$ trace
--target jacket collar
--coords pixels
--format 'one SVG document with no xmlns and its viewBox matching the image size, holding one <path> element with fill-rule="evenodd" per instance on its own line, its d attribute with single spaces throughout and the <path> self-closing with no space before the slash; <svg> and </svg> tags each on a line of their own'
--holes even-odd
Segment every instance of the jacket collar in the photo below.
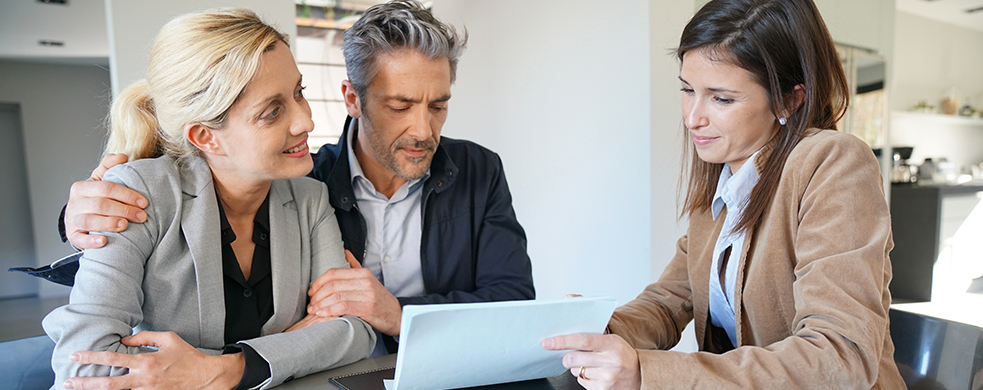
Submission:
<svg viewBox="0 0 983 390">
<path fill-rule="evenodd" d="M 358 136 L 358 120 L 349 116 L 346 120 L 343 131 L 338 143 L 332 147 L 325 146 L 334 154 L 335 162 L 327 178 L 326 183 L 329 189 L 329 195 L 331 206 L 348 212 L 355 204 L 355 197 L 352 185 L 351 168 L 348 158 L 348 151 L 350 147 L 348 143 L 348 132 L 352 131 L 352 139 Z M 434 154 L 430 169 L 431 174 L 424 184 L 425 195 L 431 188 L 439 193 L 452 184 L 459 171 L 442 145 L 446 139 L 442 137 Z"/>
<path fill-rule="evenodd" d="M 781 131 L 779 131 L 761 148 L 754 162 L 756 170 L 760 177 L 766 163 L 774 152 L 776 152 L 776 147 L 780 138 Z M 804 131 L 802 139 L 812 136 L 821 131 L 819 128 L 809 128 Z"/>
<path fill-rule="evenodd" d="M 220 221 L 216 218 L 202 218 L 213 212 L 217 213 L 218 201 L 214 187 L 211 171 L 204 159 L 199 157 L 192 157 L 180 162 L 182 192 L 186 195 L 182 209 L 182 225 L 198 278 L 199 298 L 199 311 L 213 314 L 200 316 L 201 328 L 213 330 L 201 333 L 206 345 L 220 345 L 224 344 L 225 308 L 224 291 L 221 283 L 201 282 L 206 281 L 223 280 L 222 261 L 213 261 L 216 253 L 221 254 Z M 300 247 L 294 244 L 301 239 L 300 232 L 296 228 L 299 224 L 293 192 L 288 180 L 273 180 L 269 195 L 269 218 L 271 265 L 273 271 L 274 315 L 263 327 L 263 334 L 267 334 L 276 329 L 285 329 L 295 322 L 293 316 L 299 304 L 297 300 L 282 298 L 291 296 L 295 288 L 294 281 L 302 279 L 300 264 L 295 260 L 301 258 Z"/>
</svg>

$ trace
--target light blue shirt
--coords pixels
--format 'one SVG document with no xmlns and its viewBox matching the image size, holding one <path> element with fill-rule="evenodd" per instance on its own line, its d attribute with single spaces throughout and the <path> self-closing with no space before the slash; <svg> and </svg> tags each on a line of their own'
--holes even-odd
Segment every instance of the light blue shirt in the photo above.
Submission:
<svg viewBox="0 0 983 390">
<path fill-rule="evenodd" d="M 758 152 L 756 152 L 733 174 L 729 165 L 724 164 L 717 186 L 711 208 L 713 220 L 716 220 L 725 205 L 728 212 L 714 248 L 709 281 L 709 309 L 712 324 L 725 330 L 733 346 L 738 347 L 736 330 L 735 309 L 735 298 L 737 270 L 739 265 L 743 246 L 746 236 L 745 232 L 733 232 L 749 201 L 750 195 L 759 178 L 754 166 L 754 160 Z M 732 247 L 726 266 L 724 283 L 725 287 L 720 285 L 720 266 L 723 255 L 728 247 Z"/>
<path fill-rule="evenodd" d="M 397 297 L 421 296 L 425 294 L 422 274 L 420 253 L 422 236 L 422 188 L 430 173 L 429 169 L 422 178 L 406 182 L 389 198 L 377 191 L 372 183 L 365 177 L 353 150 L 352 135 L 355 131 L 350 128 L 347 134 L 348 154 L 353 188 L 357 206 L 365 221 L 367 230 L 366 243 L 362 266 L 370 270 L 389 292 Z M 380 335 L 373 357 L 385 353 L 385 348 Z M 356 122 L 352 120 L 352 127 L 356 126 Z"/>
</svg>

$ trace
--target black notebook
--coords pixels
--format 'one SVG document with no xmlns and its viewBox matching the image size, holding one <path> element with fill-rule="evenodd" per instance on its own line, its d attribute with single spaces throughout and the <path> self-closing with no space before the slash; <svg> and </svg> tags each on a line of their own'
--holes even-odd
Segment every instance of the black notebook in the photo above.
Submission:
<svg viewBox="0 0 983 390">
<path fill-rule="evenodd" d="M 395 366 L 391 367 L 385 367 L 368 371 L 364 371 L 342 376 L 334 377 L 330 379 L 332 383 L 346 390 L 385 390 L 384 381 L 386 379 L 390 380 L 394 379 L 395 373 Z"/>
<path fill-rule="evenodd" d="M 393 380 L 395 375 L 395 366 L 379 368 L 375 370 L 365 371 L 331 378 L 330 381 L 341 388 L 347 390 L 385 390 L 383 379 Z M 569 371 L 556 377 L 475 387 L 470 389 L 475 390 L 479 389 L 498 390 L 556 390 L 583 389 Z"/>
</svg>

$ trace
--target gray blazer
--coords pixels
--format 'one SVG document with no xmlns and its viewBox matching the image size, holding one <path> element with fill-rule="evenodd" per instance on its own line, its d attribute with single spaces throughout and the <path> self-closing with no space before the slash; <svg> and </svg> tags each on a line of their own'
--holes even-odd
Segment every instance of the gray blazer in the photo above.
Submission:
<svg viewBox="0 0 983 390">
<path fill-rule="evenodd" d="M 75 351 L 113 351 L 132 354 L 149 351 L 122 345 L 119 340 L 140 330 L 173 331 L 191 345 L 206 353 L 219 355 L 224 345 L 225 308 L 219 214 L 210 170 L 202 158 L 194 158 L 183 164 L 170 157 L 136 161 L 109 169 L 103 179 L 124 184 L 142 194 L 149 200 L 147 223 L 133 224 L 123 233 L 108 233 L 104 248 L 85 250 L 68 305 L 53 310 L 43 321 L 44 330 L 56 343 L 52 359 L 56 389 L 69 377 L 125 375 L 126 369 L 73 363 L 68 358 Z M 356 361 L 369 355 L 377 340 L 372 328 L 359 318 L 345 317 L 287 333 L 281 333 L 306 315 L 307 291 L 311 282 L 330 268 L 347 267 L 340 233 L 325 184 L 308 178 L 273 181 L 270 192 L 270 246 L 275 313 L 262 329 L 263 336 L 242 342 L 251 346 L 270 364 L 272 377 L 261 386 L 265 389 L 294 378 Z"/>
</svg>

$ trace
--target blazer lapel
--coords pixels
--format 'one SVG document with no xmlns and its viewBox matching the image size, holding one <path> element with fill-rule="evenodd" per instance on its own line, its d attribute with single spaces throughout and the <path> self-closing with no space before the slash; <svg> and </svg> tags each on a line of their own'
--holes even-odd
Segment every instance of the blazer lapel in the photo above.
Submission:
<svg viewBox="0 0 983 390">
<path fill-rule="evenodd" d="M 198 296 L 201 345 L 207 348 L 221 348 L 224 344 L 225 308 L 223 274 L 221 256 L 220 222 L 218 218 L 217 200 L 212 180 L 211 171 L 203 159 L 195 158 L 182 165 L 182 190 L 184 194 L 181 224 L 184 236 L 194 263 Z"/>
<path fill-rule="evenodd" d="M 715 244 L 723 225 L 727 211 L 725 207 L 714 221 L 711 217 L 709 211 L 702 213 L 698 222 L 691 220 L 691 226 L 695 223 L 703 223 L 707 226 L 696 229 L 706 236 L 692 237 L 689 242 L 697 245 L 702 242 L 703 246 L 698 248 L 690 247 L 690 256 L 697 256 L 691 263 L 692 270 L 690 272 L 692 284 L 691 289 L 693 294 L 695 335 L 703 350 L 703 344 L 707 335 L 706 331 L 709 315 L 709 281 Z M 691 227 L 690 232 L 695 231 Z"/>
<path fill-rule="evenodd" d="M 300 319 L 294 318 L 306 294 L 308 281 L 302 279 L 301 256 L 301 236 L 299 230 L 301 226 L 298 219 L 298 212 L 289 182 L 285 180 L 274 180 L 271 186 L 270 201 L 270 236 L 271 266 L 273 282 L 274 306 L 274 313 L 270 320 L 263 326 L 262 333 L 267 334 L 285 329 Z M 303 297 L 298 296 L 298 290 L 302 291 Z M 298 283 L 304 285 L 298 289 Z"/>
</svg>

